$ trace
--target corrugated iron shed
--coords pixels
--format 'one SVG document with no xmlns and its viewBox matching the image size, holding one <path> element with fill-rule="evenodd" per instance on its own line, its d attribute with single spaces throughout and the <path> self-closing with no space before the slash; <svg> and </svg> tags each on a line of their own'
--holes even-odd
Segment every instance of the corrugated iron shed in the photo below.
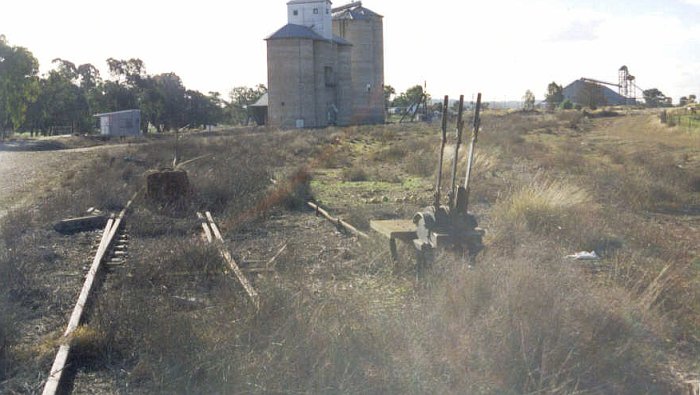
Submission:
<svg viewBox="0 0 700 395">
<path fill-rule="evenodd" d="M 268 105 L 268 93 L 265 93 L 254 103 L 249 106 L 250 107 L 267 107 Z"/>
<path fill-rule="evenodd" d="M 104 136 L 114 136 L 118 137 L 127 136 L 137 136 L 141 135 L 141 115 L 139 109 L 131 109 L 129 110 L 125 110 L 113 112 L 95 114 L 94 117 L 100 118 L 100 133 Z"/>
</svg>

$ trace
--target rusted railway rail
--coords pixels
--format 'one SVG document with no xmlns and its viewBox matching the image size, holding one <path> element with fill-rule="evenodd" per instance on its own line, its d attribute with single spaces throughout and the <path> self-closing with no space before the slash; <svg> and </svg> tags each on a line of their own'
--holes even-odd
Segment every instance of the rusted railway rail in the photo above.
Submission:
<svg viewBox="0 0 700 395">
<path fill-rule="evenodd" d="M 221 233 L 210 212 L 208 211 L 203 214 L 197 211 L 197 216 L 200 220 L 206 240 L 210 243 L 214 243 L 223 259 L 224 259 L 238 281 L 244 289 L 247 295 L 255 307 L 259 310 L 260 304 L 260 299 L 259 295 L 245 275 L 238 264 L 228 251 Z"/>
<path fill-rule="evenodd" d="M 124 219 L 138 194 L 134 194 L 118 215 L 111 215 L 107 220 L 90 267 L 86 275 L 85 280 L 62 337 L 61 342 L 43 389 L 43 395 L 53 395 L 60 392 L 66 387 L 68 379 L 66 373 L 72 345 L 72 337 L 83 321 L 86 307 L 95 293 L 98 276 L 105 266 L 116 265 L 122 265 L 126 256 L 125 246 L 128 236 L 122 232 Z M 259 295 L 245 275 L 243 271 L 228 250 L 219 228 L 210 212 L 201 213 L 197 212 L 197 216 L 200 220 L 205 237 L 207 242 L 215 244 L 221 255 L 257 310 L 261 304 Z M 279 253 L 268 262 L 269 267 Z M 286 249 L 286 244 L 280 252 Z"/>
<path fill-rule="evenodd" d="M 72 336 L 82 321 L 86 305 L 93 294 L 98 274 L 102 268 L 105 258 L 113 243 L 118 232 L 122 225 L 125 216 L 138 194 L 134 194 L 131 199 L 117 216 L 109 218 L 103 232 L 102 237 L 80 293 L 71 315 L 66 329 L 62 337 L 62 341 L 51 368 L 43 390 L 43 395 L 51 395 L 56 394 L 62 381 L 71 349 L 71 344 Z"/>
<path fill-rule="evenodd" d="M 316 215 L 322 216 L 335 225 L 337 228 L 345 230 L 352 234 L 364 239 L 368 239 L 370 237 L 342 219 L 331 216 L 327 211 L 322 208 L 317 204 L 309 201 L 307 205 L 315 211 Z"/>
<path fill-rule="evenodd" d="M 203 213 L 199 212 L 195 213 L 201 224 L 204 239 L 209 243 L 215 244 L 220 254 L 235 277 L 245 291 L 248 297 L 255 307 L 259 310 L 260 304 L 260 296 L 244 273 L 246 270 L 241 268 L 232 256 L 227 247 L 218 226 L 210 212 L 207 211 Z M 307 205 L 313 209 L 317 215 L 324 217 L 338 228 L 364 239 L 369 239 L 368 235 L 341 219 L 333 216 L 317 204 L 312 202 L 307 202 Z M 264 268 L 250 269 L 246 271 L 251 272 L 268 271 L 275 270 L 270 268 L 278 256 L 287 248 L 286 243 L 267 263 Z"/>
</svg>

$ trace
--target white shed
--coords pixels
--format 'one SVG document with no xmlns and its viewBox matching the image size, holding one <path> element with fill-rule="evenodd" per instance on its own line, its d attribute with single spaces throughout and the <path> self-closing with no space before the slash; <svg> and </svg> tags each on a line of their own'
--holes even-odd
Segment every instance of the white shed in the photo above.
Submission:
<svg viewBox="0 0 700 395">
<path fill-rule="evenodd" d="M 101 135 L 106 136 L 141 136 L 141 131 L 140 127 L 141 123 L 140 109 L 131 109 L 122 111 L 97 114 L 93 115 L 100 118 L 100 127 Z"/>
</svg>

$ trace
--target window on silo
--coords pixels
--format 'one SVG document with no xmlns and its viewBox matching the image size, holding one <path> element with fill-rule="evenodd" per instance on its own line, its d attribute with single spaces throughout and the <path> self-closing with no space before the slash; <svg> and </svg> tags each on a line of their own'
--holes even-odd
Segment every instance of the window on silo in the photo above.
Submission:
<svg viewBox="0 0 700 395">
<path fill-rule="evenodd" d="M 329 66 L 325 66 L 324 68 L 324 72 L 325 84 L 327 87 L 332 87 L 336 86 L 335 75 L 334 76 L 333 68 Z"/>
<path fill-rule="evenodd" d="M 293 15 L 296 16 L 298 15 L 298 10 L 293 10 Z"/>
<path fill-rule="evenodd" d="M 318 14 L 319 12 L 318 8 L 314 8 L 313 11 L 314 14 Z"/>
</svg>

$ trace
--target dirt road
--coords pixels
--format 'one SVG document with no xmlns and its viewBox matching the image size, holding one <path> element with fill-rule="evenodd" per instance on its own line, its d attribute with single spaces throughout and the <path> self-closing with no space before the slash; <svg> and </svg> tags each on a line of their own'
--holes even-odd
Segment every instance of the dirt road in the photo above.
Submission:
<svg viewBox="0 0 700 395">
<path fill-rule="evenodd" d="M 42 194 L 49 193 L 60 188 L 61 181 L 80 171 L 81 167 L 87 161 L 106 153 L 113 155 L 122 154 L 129 144 L 122 144 L 118 145 L 103 145 L 85 148 L 58 150 L 28 151 L 6 151 L 0 150 L 0 217 L 4 216 L 8 210 L 31 201 Z"/>
</svg>

